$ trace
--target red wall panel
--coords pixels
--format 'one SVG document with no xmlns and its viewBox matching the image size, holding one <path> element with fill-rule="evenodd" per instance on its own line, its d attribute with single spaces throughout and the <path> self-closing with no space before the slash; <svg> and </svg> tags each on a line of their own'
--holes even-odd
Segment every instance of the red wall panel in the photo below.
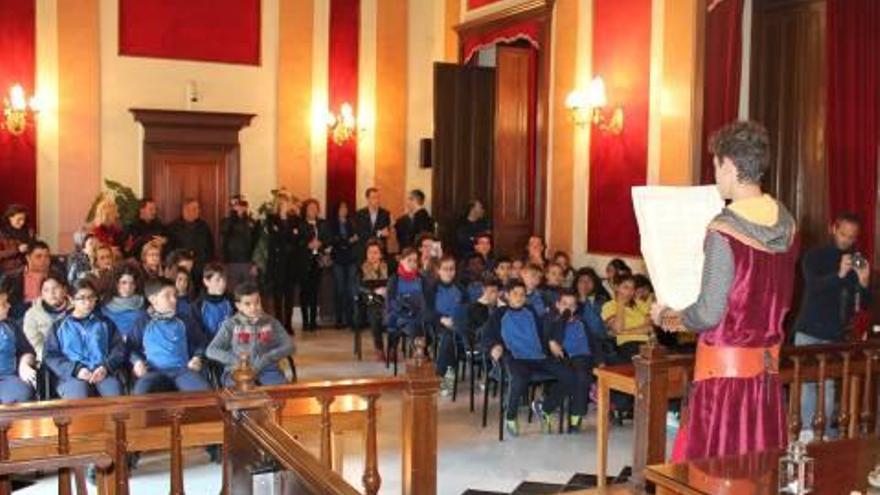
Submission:
<svg viewBox="0 0 880 495">
<path fill-rule="evenodd" d="M 124 55 L 260 65 L 260 0 L 119 0 L 119 54 Z"/>
<path fill-rule="evenodd" d="M 343 102 L 351 104 L 357 117 L 360 8 L 360 0 L 331 0 L 330 11 L 328 85 L 328 100 L 331 111 L 338 113 Z M 332 140 L 332 136 L 328 135 L 327 148 L 327 191 L 326 204 L 328 213 L 335 204 L 344 199 L 353 207 L 355 203 L 356 193 L 357 139 L 353 138 L 339 145 Z"/>
<path fill-rule="evenodd" d="M 652 2 L 647 0 L 595 0 L 593 46 L 593 72 L 605 80 L 609 105 L 619 105 L 623 108 L 625 119 L 623 132 L 619 135 L 602 133 L 594 126 L 591 134 L 588 224 L 588 250 L 598 253 L 635 255 L 639 253 L 638 230 L 631 199 L 631 187 L 645 184 L 647 176 L 647 153 L 649 106 L 649 80 Z"/>
<path fill-rule="evenodd" d="M 0 0 L 0 95 L 0 106 L 13 84 L 21 84 L 27 95 L 34 95 L 36 59 L 36 31 L 35 0 Z M 31 212 L 31 224 L 35 225 L 36 213 L 36 130 L 32 122 L 20 136 L 14 136 L 4 129 L 0 129 L 0 210 L 13 203 L 24 204 Z"/>
<path fill-rule="evenodd" d="M 467 10 L 473 10 L 499 1 L 501 0 L 467 0 Z"/>
</svg>

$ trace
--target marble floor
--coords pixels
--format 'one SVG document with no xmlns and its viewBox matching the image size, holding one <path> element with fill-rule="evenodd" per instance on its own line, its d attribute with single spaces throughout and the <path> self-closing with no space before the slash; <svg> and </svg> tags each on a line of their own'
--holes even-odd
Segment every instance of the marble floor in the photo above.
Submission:
<svg viewBox="0 0 880 495">
<path fill-rule="evenodd" d="M 442 495 L 459 495 L 468 488 L 504 492 L 510 492 L 523 480 L 564 483 L 576 472 L 594 473 L 596 462 L 595 414 L 592 409 L 582 433 L 575 435 L 541 435 L 537 423 L 527 424 L 522 412 L 521 437 L 498 442 L 494 411 L 490 411 L 489 427 L 481 429 L 478 400 L 477 412 L 469 413 L 467 385 L 463 385 L 457 403 L 443 397 L 439 401 L 438 493 Z M 356 361 L 351 353 L 352 335 L 346 331 L 322 330 L 315 334 L 297 334 L 297 368 L 301 380 L 328 379 L 388 375 L 383 364 L 370 361 L 366 354 L 363 362 Z M 382 478 L 382 494 L 400 493 L 401 476 L 400 447 L 401 409 L 398 395 L 383 395 L 380 401 L 379 434 L 379 467 Z M 218 492 L 220 485 L 220 467 L 208 462 L 207 456 L 200 450 L 186 451 L 185 489 L 188 494 L 209 494 Z M 145 456 L 130 483 L 134 495 L 167 493 L 169 486 L 167 455 L 156 454 Z M 612 430 L 609 453 L 609 473 L 616 473 L 630 463 L 633 428 L 628 424 Z M 345 440 L 344 477 L 359 490 L 363 471 L 363 447 L 361 439 L 352 437 Z M 54 477 L 46 477 L 33 486 L 14 492 L 23 495 L 58 493 Z M 369 346 L 368 338 L 364 338 L 365 346 Z"/>
</svg>

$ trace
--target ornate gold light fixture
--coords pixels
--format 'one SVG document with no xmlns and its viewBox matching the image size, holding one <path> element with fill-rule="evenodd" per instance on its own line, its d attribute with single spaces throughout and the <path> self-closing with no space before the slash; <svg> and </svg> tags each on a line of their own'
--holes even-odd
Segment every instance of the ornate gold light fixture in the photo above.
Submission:
<svg viewBox="0 0 880 495">
<path fill-rule="evenodd" d="M 597 75 L 591 82 L 587 90 L 574 90 L 567 96 L 565 104 L 575 125 L 581 127 L 591 124 L 595 126 L 602 132 L 617 135 L 623 131 L 624 117 L 622 108 L 618 106 L 610 110 L 610 116 L 607 109 L 607 99 L 604 81 Z"/>
<path fill-rule="evenodd" d="M 335 114 L 330 110 L 327 114 L 327 126 L 331 136 L 335 144 L 340 145 L 355 137 L 357 132 L 357 121 L 352 106 L 346 102 L 341 105 L 339 113 Z"/>
<path fill-rule="evenodd" d="M 21 85 L 16 84 L 11 87 L 8 95 L 4 98 L 3 113 L 4 118 L 3 123 L 3 127 L 9 132 L 14 135 L 21 135 L 25 130 L 28 124 L 29 116 L 34 117 L 39 111 L 39 105 L 36 97 L 33 96 L 28 99 Z"/>
</svg>

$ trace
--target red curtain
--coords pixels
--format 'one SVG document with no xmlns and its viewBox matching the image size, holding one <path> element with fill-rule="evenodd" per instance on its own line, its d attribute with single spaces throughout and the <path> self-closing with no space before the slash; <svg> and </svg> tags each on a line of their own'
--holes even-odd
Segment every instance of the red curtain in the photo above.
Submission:
<svg viewBox="0 0 880 495">
<path fill-rule="evenodd" d="M 36 22 L 34 0 L 0 0 L 0 106 L 13 84 L 21 84 L 27 95 L 33 95 L 35 90 Z M 35 225 L 36 217 L 36 128 L 30 120 L 28 126 L 23 134 L 14 136 L 4 129 L 0 129 L 0 210 L 12 203 L 19 203 L 25 205 L 31 213 L 31 225 Z"/>
<path fill-rule="evenodd" d="M 827 111 L 827 162 L 829 177 L 830 214 L 834 216 L 842 212 L 856 212 L 863 222 L 860 248 L 871 257 L 874 252 L 875 213 L 877 204 L 878 125 L 880 74 L 880 3 L 876 0 L 835 0 L 827 3 Z"/>
<path fill-rule="evenodd" d="M 714 183 L 714 172 L 713 157 L 708 150 L 708 139 L 715 130 L 736 119 L 738 115 L 741 73 L 742 47 L 742 26 L 743 0 L 721 0 L 717 2 L 710 2 L 706 13 L 705 34 L 704 107 L 702 137 L 703 146 L 701 168 L 701 183 L 706 184 Z"/>
<path fill-rule="evenodd" d="M 541 25 L 540 21 L 532 20 L 527 20 L 521 22 L 506 26 L 491 32 L 470 35 L 463 38 L 462 42 L 463 58 L 463 63 L 468 63 L 473 56 L 482 48 L 494 45 L 498 43 L 505 42 L 509 43 L 520 40 L 524 40 L 530 43 L 534 47 L 538 49 L 540 48 L 539 44 Z"/>
<path fill-rule="evenodd" d="M 119 0 L 119 54 L 124 55 L 260 65 L 260 0 Z"/>
<path fill-rule="evenodd" d="M 634 255 L 639 254 L 638 229 L 632 204 L 631 186 L 645 185 L 647 177 L 647 143 L 648 139 L 650 54 L 652 2 L 647 0 L 596 0 L 594 9 L 593 72 L 605 80 L 609 106 L 620 105 L 624 113 L 624 127 L 622 133 L 618 135 L 604 133 L 594 126 L 590 138 L 590 166 L 588 224 L 588 250 L 595 253 Z"/>
<path fill-rule="evenodd" d="M 330 7 L 328 86 L 329 107 L 334 113 L 338 113 L 343 103 L 350 103 L 357 116 L 360 7 L 360 0 L 331 0 Z M 341 200 L 345 200 L 351 205 L 355 205 L 356 189 L 357 141 L 353 138 L 337 145 L 328 134 L 327 149 L 327 183 L 326 202 L 327 212 Z"/>
<path fill-rule="evenodd" d="M 467 0 L 467 9 L 472 10 L 494 3 L 498 2 L 500 0 Z"/>
</svg>

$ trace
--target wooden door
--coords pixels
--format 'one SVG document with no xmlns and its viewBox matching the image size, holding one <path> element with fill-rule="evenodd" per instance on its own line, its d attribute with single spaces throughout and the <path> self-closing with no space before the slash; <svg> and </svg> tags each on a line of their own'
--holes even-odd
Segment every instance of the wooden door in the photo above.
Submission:
<svg viewBox="0 0 880 495">
<path fill-rule="evenodd" d="M 499 46 L 497 50 L 494 161 L 492 178 L 493 190 L 493 224 L 496 249 L 500 252 L 511 254 L 521 253 L 525 248 L 528 238 L 535 230 L 535 116 L 531 96 L 535 90 L 534 67 L 536 60 L 534 48 Z"/>
<path fill-rule="evenodd" d="M 217 242 L 221 218 L 226 214 L 230 196 L 230 171 L 226 152 L 219 150 L 155 149 L 148 156 L 150 162 L 145 164 L 148 194 L 156 201 L 161 218 L 166 222 L 171 222 L 179 218 L 182 204 L 187 198 L 196 198 L 200 203 L 202 217 L 210 226 Z"/>
</svg>

